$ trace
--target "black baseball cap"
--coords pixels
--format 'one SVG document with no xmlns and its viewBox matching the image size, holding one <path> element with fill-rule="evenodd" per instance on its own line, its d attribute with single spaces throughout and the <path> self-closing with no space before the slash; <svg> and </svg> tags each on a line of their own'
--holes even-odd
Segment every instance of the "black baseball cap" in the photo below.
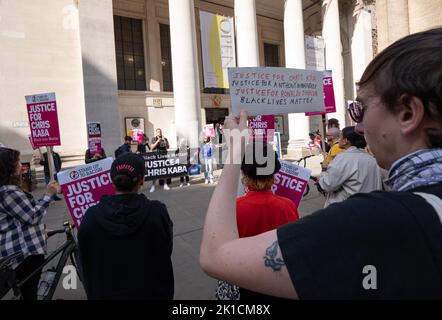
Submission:
<svg viewBox="0 0 442 320">
<path fill-rule="evenodd" d="M 265 178 L 275 174 L 281 169 L 281 164 L 279 160 L 276 152 L 274 151 L 273 146 L 262 140 L 257 140 L 247 145 L 244 156 L 242 160 L 241 166 L 241 170 L 244 175 L 251 177 L 258 178 L 260 177 Z"/>
<path fill-rule="evenodd" d="M 131 178 L 135 181 L 145 176 L 145 162 L 142 156 L 132 153 L 125 153 L 119 157 L 112 163 L 111 170 L 111 177 L 113 180 L 115 176 L 120 175 L 125 175 Z"/>
</svg>

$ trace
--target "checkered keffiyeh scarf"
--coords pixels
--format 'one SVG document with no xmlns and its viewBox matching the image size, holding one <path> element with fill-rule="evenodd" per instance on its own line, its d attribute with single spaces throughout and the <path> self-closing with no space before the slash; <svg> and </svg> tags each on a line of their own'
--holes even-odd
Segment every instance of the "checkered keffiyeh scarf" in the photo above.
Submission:
<svg viewBox="0 0 442 320">
<path fill-rule="evenodd" d="M 389 172 L 389 177 L 385 182 L 385 184 L 395 191 L 407 191 L 418 187 L 440 183 L 442 182 L 442 148 L 431 149 L 419 150 L 400 159 L 393 164 Z"/>
</svg>

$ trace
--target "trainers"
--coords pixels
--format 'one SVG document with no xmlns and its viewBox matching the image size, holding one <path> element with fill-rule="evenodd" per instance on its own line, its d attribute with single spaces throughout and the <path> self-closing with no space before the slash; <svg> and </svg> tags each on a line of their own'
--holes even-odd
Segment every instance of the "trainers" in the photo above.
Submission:
<svg viewBox="0 0 442 320">
<path fill-rule="evenodd" d="M 150 189 L 150 193 L 153 193 L 155 191 L 155 187 L 153 184 Z"/>
<path fill-rule="evenodd" d="M 214 183 L 213 179 L 210 179 L 210 184 L 213 184 Z"/>
<path fill-rule="evenodd" d="M 207 183 L 209 182 L 206 178 L 205 183 L 205 184 L 209 184 Z"/>
<path fill-rule="evenodd" d="M 164 184 L 164 190 L 170 190 L 170 187 L 166 184 Z"/>
<path fill-rule="evenodd" d="M 187 183 L 187 186 L 190 186 L 190 183 Z"/>
<path fill-rule="evenodd" d="M 181 189 L 183 187 L 183 183 L 182 182 L 179 186 Z"/>
</svg>

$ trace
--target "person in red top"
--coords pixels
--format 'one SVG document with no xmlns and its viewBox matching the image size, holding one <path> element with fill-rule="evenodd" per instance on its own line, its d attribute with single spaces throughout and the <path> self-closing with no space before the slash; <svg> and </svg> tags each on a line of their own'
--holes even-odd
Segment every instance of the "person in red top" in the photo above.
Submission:
<svg viewBox="0 0 442 320">
<path fill-rule="evenodd" d="M 272 186 L 274 183 L 274 175 L 280 170 L 281 166 L 276 154 L 273 150 L 272 146 L 261 141 L 257 141 L 248 145 L 241 165 L 241 169 L 243 176 L 243 183 L 246 187 L 247 193 L 237 199 L 236 206 L 238 231 L 240 238 L 254 236 L 274 229 L 288 223 L 299 219 L 299 215 L 296 206 L 290 199 L 275 195 L 272 191 Z M 256 300 L 274 298 L 240 288 L 240 300 Z"/>
</svg>

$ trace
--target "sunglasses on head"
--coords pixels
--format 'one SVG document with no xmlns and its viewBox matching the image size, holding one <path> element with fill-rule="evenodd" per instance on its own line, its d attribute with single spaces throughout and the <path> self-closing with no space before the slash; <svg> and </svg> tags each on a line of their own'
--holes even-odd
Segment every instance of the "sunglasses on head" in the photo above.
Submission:
<svg viewBox="0 0 442 320">
<path fill-rule="evenodd" d="M 348 109 L 350 116 L 354 122 L 359 123 L 361 123 L 363 119 L 364 113 L 364 108 L 362 103 L 358 101 L 354 101 L 349 104 Z"/>
</svg>

